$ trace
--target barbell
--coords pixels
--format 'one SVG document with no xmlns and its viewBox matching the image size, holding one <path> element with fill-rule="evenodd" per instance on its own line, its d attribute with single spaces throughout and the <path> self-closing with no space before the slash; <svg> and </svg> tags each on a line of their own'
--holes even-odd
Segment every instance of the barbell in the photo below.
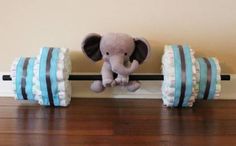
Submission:
<svg viewBox="0 0 236 146">
<path fill-rule="evenodd" d="M 37 101 L 40 105 L 57 107 L 64 106 L 68 106 L 71 100 L 71 88 L 70 81 L 95 80 L 102 80 L 102 76 L 97 74 L 71 74 L 71 64 L 68 49 L 61 48 L 43 47 L 40 52 L 40 56 L 28 58 L 20 57 L 14 61 L 11 68 L 11 75 L 3 75 L 2 77 L 3 81 L 7 81 L 12 80 L 13 84 L 13 88 L 17 100 L 22 100 Z M 129 80 L 158 81 L 163 81 L 162 88 L 162 98 L 165 105 L 171 107 L 191 107 L 193 104 L 196 98 L 203 99 L 215 99 L 211 96 L 218 96 L 220 91 L 216 91 L 216 86 L 220 85 L 219 81 L 223 80 L 227 81 L 230 80 L 230 75 L 219 75 L 220 71 L 216 72 L 214 67 L 219 67 L 219 65 L 215 58 L 209 60 L 205 58 L 195 60 L 193 50 L 186 45 L 182 46 L 178 45 L 169 45 L 165 47 L 165 52 L 162 58 L 162 74 L 138 74 L 129 76 Z M 214 77 L 217 76 L 217 81 L 214 82 Z M 213 78 L 213 80 L 209 80 L 209 76 Z M 113 73 L 114 78 L 118 75 Z M 174 89 L 168 92 L 167 89 Z M 208 66 L 210 61 L 210 67 Z"/>
<path fill-rule="evenodd" d="M 164 79 L 164 75 L 160 74 L 134 74 L 129 76 L 129 80 L 133 80 L 150 81 L 163 81 Z M 102 80 L 102 76 L 97 74 L 70 74 L 68 80 L 71 81 L 85 81 L 98 80 Z M 224 81 L 230 81 L 231 77 L 230 75 L 226 74 L 221 74 L 221 80 Z M 2 75 L 2 80 L 5 81 L 12 81 L 12 79 L 10 75 Z M 114 73 L 113 76 L 115 79 L 117 76 L 117 74 Z"/>
</svg>

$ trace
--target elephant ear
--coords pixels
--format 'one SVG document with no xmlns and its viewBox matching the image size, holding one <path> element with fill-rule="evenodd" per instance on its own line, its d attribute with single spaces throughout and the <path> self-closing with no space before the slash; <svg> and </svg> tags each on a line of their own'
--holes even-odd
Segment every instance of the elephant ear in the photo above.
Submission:
<svg viewBox="0 0 236 146">
<path fill-rule="evenodd" d="M 100 47 L 101 36 L 98 34 L 93 33 L 88 35 L 87 35 L 84 40 L 83 40 L 81 45 L 82 47 L 82 49 L 85 55 L 89 58 L 94 61 L 98 61 L 102 59 L 102 56 L 99 45 Z"/>
<path fill-rule="evenodd" d="M 134 51 L 130 57 L 130 61 L 133 62 L 131 61 L 136 60 L 140 63 L 138 64 L 142 64 L 148 57 L 150 53 L 150 46 L 148 42 L 149 41 L 144 40 L 146 39 L 140 38 L 136 38 L 138 39 L 134 39 L 135 47 Z"/>
</svg>

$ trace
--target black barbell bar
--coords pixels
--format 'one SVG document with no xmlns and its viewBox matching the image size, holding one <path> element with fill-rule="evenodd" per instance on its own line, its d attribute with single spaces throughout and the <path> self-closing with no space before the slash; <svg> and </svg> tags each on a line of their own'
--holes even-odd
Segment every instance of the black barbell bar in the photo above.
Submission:
<svg viewBox="0 0 236 146">
<path fill-rule="evenodd" d="M 164 79 L 164 76 L 162 75 L 152 74 L 144 75 L 140 74 L 138 75 L 131 75 L 129 76 L 129 80 L 141 80 L 145 81 L 146 80 L 153 81 L 160 80 L 160 81 Z M 82 74 L 73 74 L 69 75 L 69 80 L 73 81 L 80 80 L 85 80 L 83 81 L 90 80 L 102 80 L 102 76 L 101 75 L 89 74 L 88 75 Z M 221 75 L 221 80 L 225 81 L 229 81 L 231 77 L 230 75 Z M 8 81 L 12 80 L 11 76 L 9 75 L 3 75 L 2 78 L 3 81 Z M 114 78 L 116 78 L 117 74 L 113 74 Z"/>
</svg>

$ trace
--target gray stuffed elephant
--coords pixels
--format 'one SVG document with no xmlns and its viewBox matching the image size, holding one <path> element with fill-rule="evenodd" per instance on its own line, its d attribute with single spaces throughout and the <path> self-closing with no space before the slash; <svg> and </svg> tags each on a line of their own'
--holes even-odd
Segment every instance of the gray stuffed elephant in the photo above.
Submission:
<svg viewBox="0 0 236 146">
<path fill-rule="evenodd" d="M 149 54 L 150 50 L 149 43 L 145 39 L 139 38 L 134 38 L 126 34 L 116 33 L 109 33 L 102 36 L 98 34 L 93 34 L 88 35 L 82 42 L 82 49 L 85 55 L 93 61 L 98 61 L 103 59 L 104 61 L 101 71 L 102 81 L 94 81 L 91 85 L 91 89 L 95 92 L 99 92 L 103 91 L 107 87 L 113 87 L 119 85 L 126 86 L 129 91 L 133 92 L 140 88 L 140 81 L 129 81 L 129 75 L 133 73 L 139 66 L 141 64 L 145 61 Z M 117 73 L 117 77 L 113 80 L 113 73 Z"/>
</svg>

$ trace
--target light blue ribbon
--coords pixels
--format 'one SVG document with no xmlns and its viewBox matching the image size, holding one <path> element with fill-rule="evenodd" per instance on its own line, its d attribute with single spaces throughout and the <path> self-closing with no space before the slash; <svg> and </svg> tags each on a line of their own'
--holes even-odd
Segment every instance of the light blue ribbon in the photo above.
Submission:
<svg viewBox="0 0 236 146">
<path fill-rule="evenodd" d="M 192 95 L 192 89 L 193 85 L 192 76 L 193 72 L 192 74 L 192 61 L 190 49 L 188 45 L 183 45 L 184 52 L 185 56 L 186 70 L 186 85 L 185 96 L 183 104 L 183 107 L 188 107 L 189 100 Z"/>
<path fill-rule="evenodd" d="M 48 92 L 46 82 L 46 69 L 47 55 L 49 51 L 49 49 L 45 47 L 46 48 L 43 48 L 41 53 L 40 60 L 39 74 L 39 78 L 40 86 L 42 97 L 43 105 L 50 105 L 48 97 Z"/>
<path fill-rule="evenodd" d="M 206 88 L 207 78 L 207 66 L 203 58 L 201 58 L 197 59 L 197 60 L 199 64 L 200 70 L 200 74 L 199 89 L 198 98 L 201 99 L 203 99 Z"/>
<path fill-rule="evenodd" d="M 26 84 L 26 91 L 28 99 L 28 100 L 33 101 L 35 101 L 35 95 L 34 95 L 32 90 L 33 84 L 34 68 L 35 58 L 30 58 L 28 65 L 27 71 Z"/>
<path fill-rule="evenodd" d="M 181 89 L 181 63 L 179 49 L 177 45 L 172 45 L 172 48 L 174 53 L 174 57 L 175 73 L 175 91 L 174 102 L 173 106 L 176 107 L 178 106 L 179 102 L 180 93 Z"/>
<path fill-rule="evenodd" d="M 19 100 L 23 100 L 23 97 L 21 89 L 21 80 L 23 72 L 23 68 L 24 60 L 26 60 L 22 57 L 21 57 L 18 62 L 16 68 L 16 81 L 15 86 L 16 84 L 16 95 L 17 95 L 16 99 Z"/>
<path fill-rule="evenodd" d="M 209 94 L 208 99 L 213 99 L 215 96 L 216 89 L 217 77 L 217 69 L 216 64 L 213 58 L 209 58 L 209 61 L 211 65 L 211 70 L 212 74 L 211 79 L 211 84 Z"/>
<path fill-rule="evenodd" d="M 54 48 L 52 53 L 53 53 L 51 61 L 50 76 L 52 88 L 50 89 L 52 89 L 53 97 L 54 105 L 56 106 L 60 106 L 60 102 L 58 92 L 58 85 L 57 76 L 58 64 L 57 64 L 59 59 L 59 55 L 60 49 L 58 48 Z"/>
</svg>

